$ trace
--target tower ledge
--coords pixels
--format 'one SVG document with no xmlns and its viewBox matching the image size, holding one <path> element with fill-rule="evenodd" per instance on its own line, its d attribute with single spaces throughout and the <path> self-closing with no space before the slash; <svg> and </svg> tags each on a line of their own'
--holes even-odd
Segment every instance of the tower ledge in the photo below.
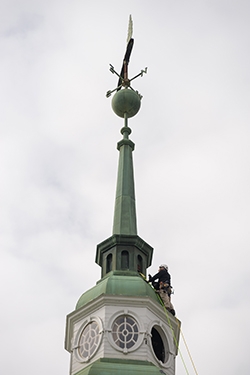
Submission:
<svg viewBox="0 0 250 375">
<path fill-rule="evenodd" d="M 91 375 L 102 374 L 117 375 L 119 372 L 119 375 L 159 375 L 163 373 L 155 366 L 151 363 L 146 361 L 126 360 L 119 360 L 108 358 L 102 358 L 97 361 L 81 371 L 75 375 Z"/>
</svg>

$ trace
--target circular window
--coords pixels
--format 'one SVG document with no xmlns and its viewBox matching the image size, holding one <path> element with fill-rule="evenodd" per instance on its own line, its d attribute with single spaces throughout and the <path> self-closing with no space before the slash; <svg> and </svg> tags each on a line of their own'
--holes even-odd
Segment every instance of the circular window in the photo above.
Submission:
<svg viewBox="0 0 250 375">
<path fill-rule="evenodd" d="M 137 343 L 139 336 L 139 328 L 137 323 L 135 319 L 130 316 L 126 315 L 122 315 L 124 316 L 120 316 L 115 319 L 112 325 L 111 332 L 113 340 L 117 347 L 121 349 L 130 349 Z"/>
<path fill-rule="evenodd" d="M 84 362 L 89 360 L 95 353 L 99 346 L 101 341 L 101 337 L 100 332 L 101 334 L 100 326 L 98 322 L 94 320 L 93 320 L 84 324 L 84 325 L 78 337 L 76 351 L 76 355 L 79 361 L 83 361 Z"/>
<path fill-rule="evenodd" d="M 167 337 L 163 330 L 160 326 L 156 325 L 154 325 L 151 330 L 151 347 L 154 354 L 157 360 L 165 367 L 168 363 L 170 358 L 169 355 L 170 354 L 168 342 Z"/>
</svg>

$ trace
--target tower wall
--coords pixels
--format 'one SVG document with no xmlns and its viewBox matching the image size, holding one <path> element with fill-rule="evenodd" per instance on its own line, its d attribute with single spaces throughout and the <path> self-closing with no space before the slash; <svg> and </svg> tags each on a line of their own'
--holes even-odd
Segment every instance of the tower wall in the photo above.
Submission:
<svg viewBox="0 0 250 375">
<path fill-rule="evenodd" d="M 141 298 L 117 296 L 100 296 L 100 297 L 78 310 L 74 312 L 67 317 L 67 328 L 68 336 L 66 340 L 66 347 L 71 353 L 71 363 L 70 374 L 73 375 L 86 368 L 100 359 L 105 358 L 128 361 L 129 360 L 150 362 L 158 368 L 163 370 L 166 375 L 173 375 L 175 370 L 175 359 L 177 352 L 176 343 L 178 339 L 179 326 L 180 322 L 175 318 L 170 315 L 167 316 L 161 305 L 158 305 L 149 298 Z M 81 334 L 90 322 L 95 322 L 99 325 L 98 332 L 96 330 L 96 345 L 93 352 L 89 358 L 82 358 L 80 354 L 80 349 Z M 162 339 L 164 348 L 164 358 L 158 359 L 152 340 L 152 330 L 159 330 Z M 125 318 L 128 320 L 127 327 L 133 326 L 134 341 L 127 335 L 130 345 L 123 347 L 124 331 L 126 335 L 126 330 L 122 329 L 123 323 L 119 326 L 116 322 Z M 116 333 L 116 328 L 120 332 L 121 338 Z M 87 338 L 87 340 L 91 345 L 91 339 Z"/>
</svg>

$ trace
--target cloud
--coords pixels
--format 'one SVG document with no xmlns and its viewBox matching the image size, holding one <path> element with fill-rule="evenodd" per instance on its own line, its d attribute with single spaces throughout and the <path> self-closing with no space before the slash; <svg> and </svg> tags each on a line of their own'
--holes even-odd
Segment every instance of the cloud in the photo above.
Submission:
<svg viewBox="0 0 250 375">
<path fill-rule="evenodd" d="M 128 14 L 122 15 L 119 1 L 57 2 L 26 1 L 21 4 L 15 1 L 2 2 L 0 38 L 1 117 L 0 162 L 1 181 L 0 188 L 1 303 L 2 333 L 2 372 L 29 372 L 34 365 L 38 372 L 68 373 L 69 357 L 63 348 L 65 323 L 65 315 L 72 311 L 80 295 L 94 285 L 101 276 L 100 268 L 94 263 L 96 245 L 111 235 L 118 159 L 116 144 L 121 138 L 122 120 L 112 113 L 110 100 L 105 97 L 106 91 L 115 88 L 118 79 L 108 71 L 110 62 L 119 72 L 126 43 L 128 15 L 133 15 L 135 44 L 128 73 L 135 75 L 147 66 L 148 74 L 134 81 L 134 87 L 143 95 L 141 111 L 129 123 L 132 129 L 131 139 L 135 142 L 134 160 L 138 227 L 140 236 L 155 248 L 153 263 L 149 270 L 152 275 L 161 263 L 168 263 L 175 291 L 172 299 L 199 373 L 249 374 L 250 364 L 246 352 L 248 335 L 247 318 L 250 310 L 248 293 L 249 205 L 249 72 L 248 23 L 249 5 L 244 1 L 213 1 L 205 3 L 178 1 L 155 4 L 145 0 L 143 6 L 127 1 Z M 181 375 L 186 372 L 178 355 L 176 372 Z M 190 368 L 183 339 L 180 348 Z"/>
</svg>

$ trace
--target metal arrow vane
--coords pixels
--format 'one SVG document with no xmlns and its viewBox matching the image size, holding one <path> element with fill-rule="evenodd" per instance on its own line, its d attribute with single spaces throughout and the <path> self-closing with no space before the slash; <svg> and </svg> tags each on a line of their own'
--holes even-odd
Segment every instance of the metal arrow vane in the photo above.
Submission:
<svg viewBox="0 0 250 375">
<path fill-rule="evenodd" d="M 110 69 L 111 73 L 116 74 L 119 78 L 118 82 L 118 86 L 114 89 L 110 90 L 106 93 L 106 97 L 110 97 L 113 92 L 118 91 L 123 87 L 132 89 L 132 90 L 138 92 L 132 88 L 130 83 L 135 79 L 140 76 L 142 77 L 144 73 L 147 73 L 147 67 L 138 74 L 131 79 L 128 78 L 128 66 L 130 58 L 131 53 L 133 48 L 134 40 L 132 37 L 133 31 L 133 24 L 131 14 L 129 17 L 128 35 L 127 40 L 127 46 L 123 61 L 121 72 L 120 74 L 117 73 L 112 65 L 110 63 Z M 138 93 L 140 95 L 141 99 L 143 97 Z"/>
</svg>

